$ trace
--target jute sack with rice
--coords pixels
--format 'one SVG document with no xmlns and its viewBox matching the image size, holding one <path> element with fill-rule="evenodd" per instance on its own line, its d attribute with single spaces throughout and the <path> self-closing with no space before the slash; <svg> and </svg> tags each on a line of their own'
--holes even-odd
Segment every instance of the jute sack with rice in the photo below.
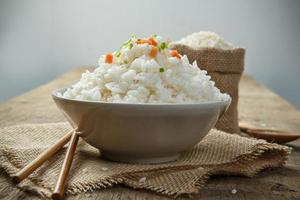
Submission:
<svg viewBox="0 0 300 200">
<path fill-rule="evenodd" d="M 216 128 L 231 133 L 238 133 L 240 132 L 238 124 L 238 112 L 237 108 L 238 102 L 238 88 L 240 79 L 244 69 L 244 65 L 245 49 L 235 47 L 216 34 L 211 32 L 201 32 L 197 33 L 194 33 L 176 42 L 170 44 L 172 48 L 177 50 L 180 54 L 185 55 L 189 58 L 190 62 L 197 61 L 198 66 L 202 69 L 206 70 L 211 77 L 217 87 L 223 92 L 225 92 L 231 96 L 232 100 L 231 104 L 225 114 L 221 117 L 216 125 Z"/>
</svg>

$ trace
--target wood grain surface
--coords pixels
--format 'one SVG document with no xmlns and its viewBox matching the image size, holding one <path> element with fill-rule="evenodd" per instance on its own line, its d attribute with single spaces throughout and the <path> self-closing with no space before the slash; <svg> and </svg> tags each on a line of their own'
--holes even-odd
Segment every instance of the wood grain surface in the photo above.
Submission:
<svg viewBox="0 0 300 200">
<path fill-rule="evenodd" d="M 254 178 L 250 178 L 234 176 L 217 176 L 210 178 L 206 185 L 199 194 L 191 197 L 188 199 L 252 199 L 256 200 L 265 199 L 285 199 L 287 200 L 300 199 L 300 140 L 287 144 L 294 149 L 292 154 L 284 167 L 271 170 L 267 170 L 260 173 Z M 258 127 L 265 127 L 295 132 L 300 132 L 300 111 L 282 98 L 269 90 L 248 76 L 244 76 L 241 81 L 240 88 L 240 96 L 239 107 L 240 119 L 253 124 Z M 0 127 L 23 123 L 57 122 L 66 121 L 62 114 L 59 112 L 51 98 L 51 91 L 57 88 L 69 85 L 77 80 L 82 72 L 88 68 L 78 68 L 57 78 L 49 83 L 0 104 Z M 74 196 L 69 196 L 65 199 L 125 199 L 129 199 L 133 200 L 142 199 L 170 199 L 166 197 L 142 190 L 133 190 L 124 186 L 114 186 L 116 187 L 101 190 L 90 193 L 86 193 Z M 12 200 L 15 199 L 37 199 L 41 198 L 33 194 L 20 190 L 2 170 L 0 170 L 0 199 Z M 51 112 L 43 113 L 45 107 L 51 108 Z M 236 193 L 232 194 L 232 190 L 236 190 Z M 182 197 L 183 200 L 189 197 Z"/>
</svg>

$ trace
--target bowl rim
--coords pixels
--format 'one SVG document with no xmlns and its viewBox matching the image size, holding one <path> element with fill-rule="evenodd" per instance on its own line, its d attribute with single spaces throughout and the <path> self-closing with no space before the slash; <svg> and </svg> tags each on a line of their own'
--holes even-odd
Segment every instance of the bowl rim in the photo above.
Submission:
<svg viewBox="0 0 300 200">
<path fill-rule="evenodd" d="M 231 96 L 229 94 L 229 98 L 228 100 L 220 101 L 207 101 L 192 103 L 131 103 L 117 102 L 115 103 L 100 101 L 80 100 L 68 98 L 63 97 L 58 95 L 58 92 L 68 89 L 70 87 L 63 87 L 53 90 L 51 94 L 54 99 L 58 99 L 70 102 L 79 103 L 85 103 L 103 105 L 115 105 L 134 106 L 171 106 L 191 106 L 202 105 L 206 105 L 223 104 L 228 106 L 231 104 L 232 100 Z"/>
</svg>

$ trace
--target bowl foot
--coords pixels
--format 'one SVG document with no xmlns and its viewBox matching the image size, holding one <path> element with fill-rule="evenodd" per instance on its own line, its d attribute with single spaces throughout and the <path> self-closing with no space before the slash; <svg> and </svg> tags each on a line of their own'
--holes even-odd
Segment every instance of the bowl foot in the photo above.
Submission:
<svg viewBox="0 0 300 200">
<path fill-rule="evenodd" d="M 179 158 L 180 154 L 170 155 L 172 156 L 156 157 L 143 157 L 127 156 L 110 153 L 101 151 L 101 157 L 103 157 L 105 159 L 118 162 L 130 163 L 143 164 L 155 164 L 169 162 L 177 160 Z"/>
</svg>

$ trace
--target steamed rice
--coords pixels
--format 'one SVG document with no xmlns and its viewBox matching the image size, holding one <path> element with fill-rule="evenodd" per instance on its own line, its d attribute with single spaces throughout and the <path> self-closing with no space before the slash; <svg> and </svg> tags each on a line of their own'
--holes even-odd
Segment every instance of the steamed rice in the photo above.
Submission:
<svg viewBox="0 0 300 200">
<path fill-rule="evenodd" d="M 183 44 L 191 47 L 195 49 L 204 48 L 213 48 L 228 49 L 232 49 L 236 48 L 234 45 L 226 41 L 220 36 L 217 34 L 213 32 L 207 31 L 199 31 L 201 32 L 196 32 L 189 35 L 183 38 L 176 42 L 173 43 L 176 44 Z"/>
<path fill-rule="evenodd" d="M 168 46 L 167 42 L 163 41 L 161 37 L 157 36 L 150 37 L 156 42 L 154 44 L 142 43 L 138 41 L 148 41 L 147 39 L 139 40 L 133 37 L 129 40 L 117 51 L 112 54 L 112 62 L 108 61 L 109 55 L 104 55 L 99 58 L 99 67 L 92 72 L 87 71 L 82 74 L 80 81 L 68 88 L 62 96 L 66 98 L 81 100 L 120 103 L 193 103 L 211 101 L 224 101 L 230 99 L 229 95 L 220 92 L 220 90 L 214 86 L 214 82 L 210 80 L 211 77 L 207 75 L 207 72 L 198 68 L 196 62 L 190 64 L 187 57 L 175 54 Z M 155 47 L 157 51 L 154 58 L 151 53 Z"/>
</svg>

